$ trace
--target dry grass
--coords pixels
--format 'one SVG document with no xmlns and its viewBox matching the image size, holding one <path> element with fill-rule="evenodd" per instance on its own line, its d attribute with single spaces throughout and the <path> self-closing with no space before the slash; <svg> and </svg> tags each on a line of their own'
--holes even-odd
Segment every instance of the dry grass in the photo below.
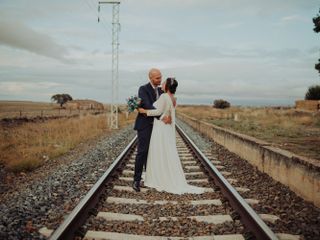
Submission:
<svg viewBox="0 0 320 240">
<path fill-rule="evenodd" d="M 0 100 L 0 112 L 14 112 L 22 110 L 23 111 L 32 111 L 51 110 L 59 108 L 60 108 L 60 105 L 56 103 L 48 102 L 43 102 L 23 101 L 8 101 Z M 78 100 L 85 104 L 93 102 L 92 100 Z M 110 104 L 104 104 L 105 109 L 109 109 Z M 123 108 L 126 106 L 122 105 L 119 107 Z"/>
<path fill-rule="evenodd" d="M 32 170 L 44 164 L 45 160 L 54 158 L 67 152 L 80 143 L 111 133 L 107 126 L 107 118 L 105 114 L 101 115 L 87 115 L 74 118 L 65 118 L 54 120 L 49 120 L 45 122 L 31 123 L 25 123 L 14 127 L 0 126 L 0 161 L 8 169 L 15 172 Z M 119 124 L 120 128 L 132 123 L 135 117 L 134 114 L 130 114 L 127 120 L 124 113 L 119 115 Z"/>
<path fill-rule="evenodd" d="M 87 112 L 93 112 L 99 110 L 86 110 L 80 109 L 82 110 L 67 108 L 69 109 L 61 109 L 59 104 L 55 103 L 38 102 L 26 101 L 0 101 L 0 119 L 9 118 L 18 118 L 22 117 L 27 118 L 43 117 L 62 116 L 73 116 L 81 114 L 85 114 Z M 80 101 L 82 105 L 95 102 L 92 100 L 75 100 Z M 104 112 L 110 111 L 110 105 L 104 103 L 104 108 L 105 108 Z M 120 106 L 121 110 L 125 106 Z"/>
<path fill-rule="evenodd" d="M 27 101 L 0 101 L 0 112 L 13 112 L 21 110 L 25 111 L 29 111 L 44 110 L 53 109 L 59 106 L 58 104 L 54 103 L 37 102 Z"/>
<path fill-rule="evenodd" d="M 258 138 L 273 143 L 279 147 L 296 153 L 297 154 L 313 158 L 320 159 L 320 113 L 312 112 L 303 112 L 292 109 L 258 108 L 251 108 L 233 107 L 225 110 L 215 109 L 209 106 L 181 106 L 176 110 L 190 116 L 210 123 Z"/>
</svg>

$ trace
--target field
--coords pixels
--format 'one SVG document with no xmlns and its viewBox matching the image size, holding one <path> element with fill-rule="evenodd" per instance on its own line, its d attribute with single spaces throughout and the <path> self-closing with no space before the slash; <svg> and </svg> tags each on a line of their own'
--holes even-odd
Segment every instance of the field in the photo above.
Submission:
<svg viewBox="0 0 320 240">
<path fill-rule="evenodd" d="M 280 148 L 288 150 L 297 154 L 303 156 L 320 160 L 320 112 L 316 112 L 298 111 L 293 108 L 260 108 L 238 107 L 232 107 L 228 109 L 216 109 L 209 106 L 194 106 L 182 105 L 177 108 L 177 112 L 183 113 L 197 119 L 245 134 L 271 143 Z"/>
<path fill-rule="evenodd" d="M 0 110 L 1 112 L 5 112 L 16 111 L 17 109 L 30 110 L 38 110 L 53 109 L 58 104 L 52 103 L 39 102 L 25 101 L 0 101 Z"/>
<path fill-rule="evenodd" d="M 38 119 L 37 121 L 26 121 L 10 123 L 1 121 L 0 128 L 0 164 L 4 166 L 8 170 L 16 172 L 23 171 L 30 171 L 42 165 L 47 161 L 69 151 L 82 142 L 83 142 L 113 133 L 107 126 L 107 113 L 94 115 L 87 111 L 82 111 L 80 115 L 71 117 L 63 117 L 62 111 L 52 115 L 61 117 L 56 119 L 50 117 L 45 120 Z M 279 147 L 293 152 L 300 155 L 320 160 L 320 113 L 310 112 L 303 112 L 288 108 L 279 109 L 271 108 L 256 108 L 234 107 L 225 110 L 215 109 L 209 106 L 192 106 L 182 105 L 177 108 L 177 111 L 198 119 L 270 142 Z M 58 111 L 57 104 L 47 103 L 22 102 L 16 101 L 17 102 L 0 101 L 0 118 L 11 117 L 7 114 L 22 111 L 30 115 L 26 119 L 37 117 L 41 111 L 46 112 L 50 110 Z M 135 118 L 135 114 L 130 114 L 128 120 L 124 110 L 126 106 L 121 106 L 122 111 L 119 116 L 120 128 L 132 123 Z"/>
<path fill-rule="evenodd" d="M 102 136 L 106 136 L 117 130 L 110 130 L 108 127 L 108 114 L 90 114 L 90 112 L 82 112 L 80 115 L 71 117 L 48 118 L 44 119 L 39 118 L 35 121 L 29 121 L 28 118 L 24 118 L 23 121 L 15 120 L 10 122 L 2 120 L 0 123 L 0 164 L 10 171 L 18 172 L 23 171 L 30 171 L 42 165 L 46 162 L 69 151 L 79 144 Z M 56 106 L 49 103 L 15 102 L 0 102 L 0 113 L 8 112 L 8 110 L 13 112 L 20 108 L 27 112 L 38 112 L 42 110 L 46 111 Z M 134 121 L 136 115 L 130 114 L 128 118 L 123 110 L 119 115 L 119 128 L 121 129 Z"/>
<path fill-rule="evenodd" d="M 78 115 L 84 112 L 98 112 L 98 111 L 102 112 L 104 110 L 89 110 L 67 109 L 61 109 L 59 105 L 55 103 L 32 102 L 30 101 L 0 101 L 0 119 L 9 118 L 30 118 L 41 117 L 64 116 L 73 116 Z M 106 110 L 108 110 L 110 106 L 105 105 Z"/>
</svg>

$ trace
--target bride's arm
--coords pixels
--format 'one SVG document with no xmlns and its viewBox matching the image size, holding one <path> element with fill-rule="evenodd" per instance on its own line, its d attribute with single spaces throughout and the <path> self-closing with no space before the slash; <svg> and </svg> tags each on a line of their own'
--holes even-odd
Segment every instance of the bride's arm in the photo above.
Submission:
<svg viewBox="0 0 320 240">
<path fill-rule="evenodd" d="M 165 101 L 164 94 L 162 94 L 158 100 L 157 104 L 157 108 L 155 109 L 149 110 L 141 108 L 140 108 L 137 110 L 141 113 L 145 113 L 148 116 L 159 116 L 164 112 L 165 108 Z"/>
</svg>

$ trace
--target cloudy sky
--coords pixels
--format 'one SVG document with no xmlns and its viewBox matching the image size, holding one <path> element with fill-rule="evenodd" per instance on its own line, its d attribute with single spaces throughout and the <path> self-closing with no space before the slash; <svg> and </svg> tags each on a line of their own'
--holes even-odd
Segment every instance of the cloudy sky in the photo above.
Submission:
<svg viewBox="0 0 320 240">
<path fill-rule="evenodd" d="M 120 34 L 119 91 L 119 102 L 125 102 L 125 98 L 136 93 L 139 86 L 148 82 L 147 73 L 151 67 L 161 68 L 164 77 L 175 76 L 179 82 L 177 96 L 180 103 L 199 104 L 210 104 L 214 99 L 223 98 L 235 105 L 293 105 L 295 99 L 303 98 L 308 86 L 320 83 L 319 75 L 313 66 L 319 57 L 320 35 L 313 32 L 312 18 L 317 15 L 320 5 L 320 0 L 157 0 L 122 0 L 120 8 L 121 30 Z M 50 97 L 56 93 L 68 93 L 76 99 L 93 99 L 104 102 L 111 102 L 111 6 L 103 5 L 100 14 L 101 23 L 98 23 L 97 0 L 57 0 L 53 1 L 39 0 L 0 0 L 0 100 L 17 100 L 50 101 Z"/>
</svg>

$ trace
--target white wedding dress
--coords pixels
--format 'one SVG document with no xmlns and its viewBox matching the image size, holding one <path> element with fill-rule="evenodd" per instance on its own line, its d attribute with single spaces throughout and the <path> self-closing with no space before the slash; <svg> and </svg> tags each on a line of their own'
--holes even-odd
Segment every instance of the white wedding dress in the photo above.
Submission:
<svg viewBox="0 0 320 240">
<path fill-rule="evenodd" d="M 160 97 L 154 104 L 155 109 L 146 111 L 148 116 L 166 116 L 171 115 L 172 120 L 172 124 L 167 124 L 155 118 L 149 147 L 144 185 L 148 187 L 154 188 L 159 191 L 163 191 L 176 194 L 192 193 L 199 194 L 203 193 L 205 189 L 195 186 L 189 185 L 186 180 L 176 146 L 175 125 L 175 109 L 170 97 L 167 93 L 163 93 Z"/>
</svg>

